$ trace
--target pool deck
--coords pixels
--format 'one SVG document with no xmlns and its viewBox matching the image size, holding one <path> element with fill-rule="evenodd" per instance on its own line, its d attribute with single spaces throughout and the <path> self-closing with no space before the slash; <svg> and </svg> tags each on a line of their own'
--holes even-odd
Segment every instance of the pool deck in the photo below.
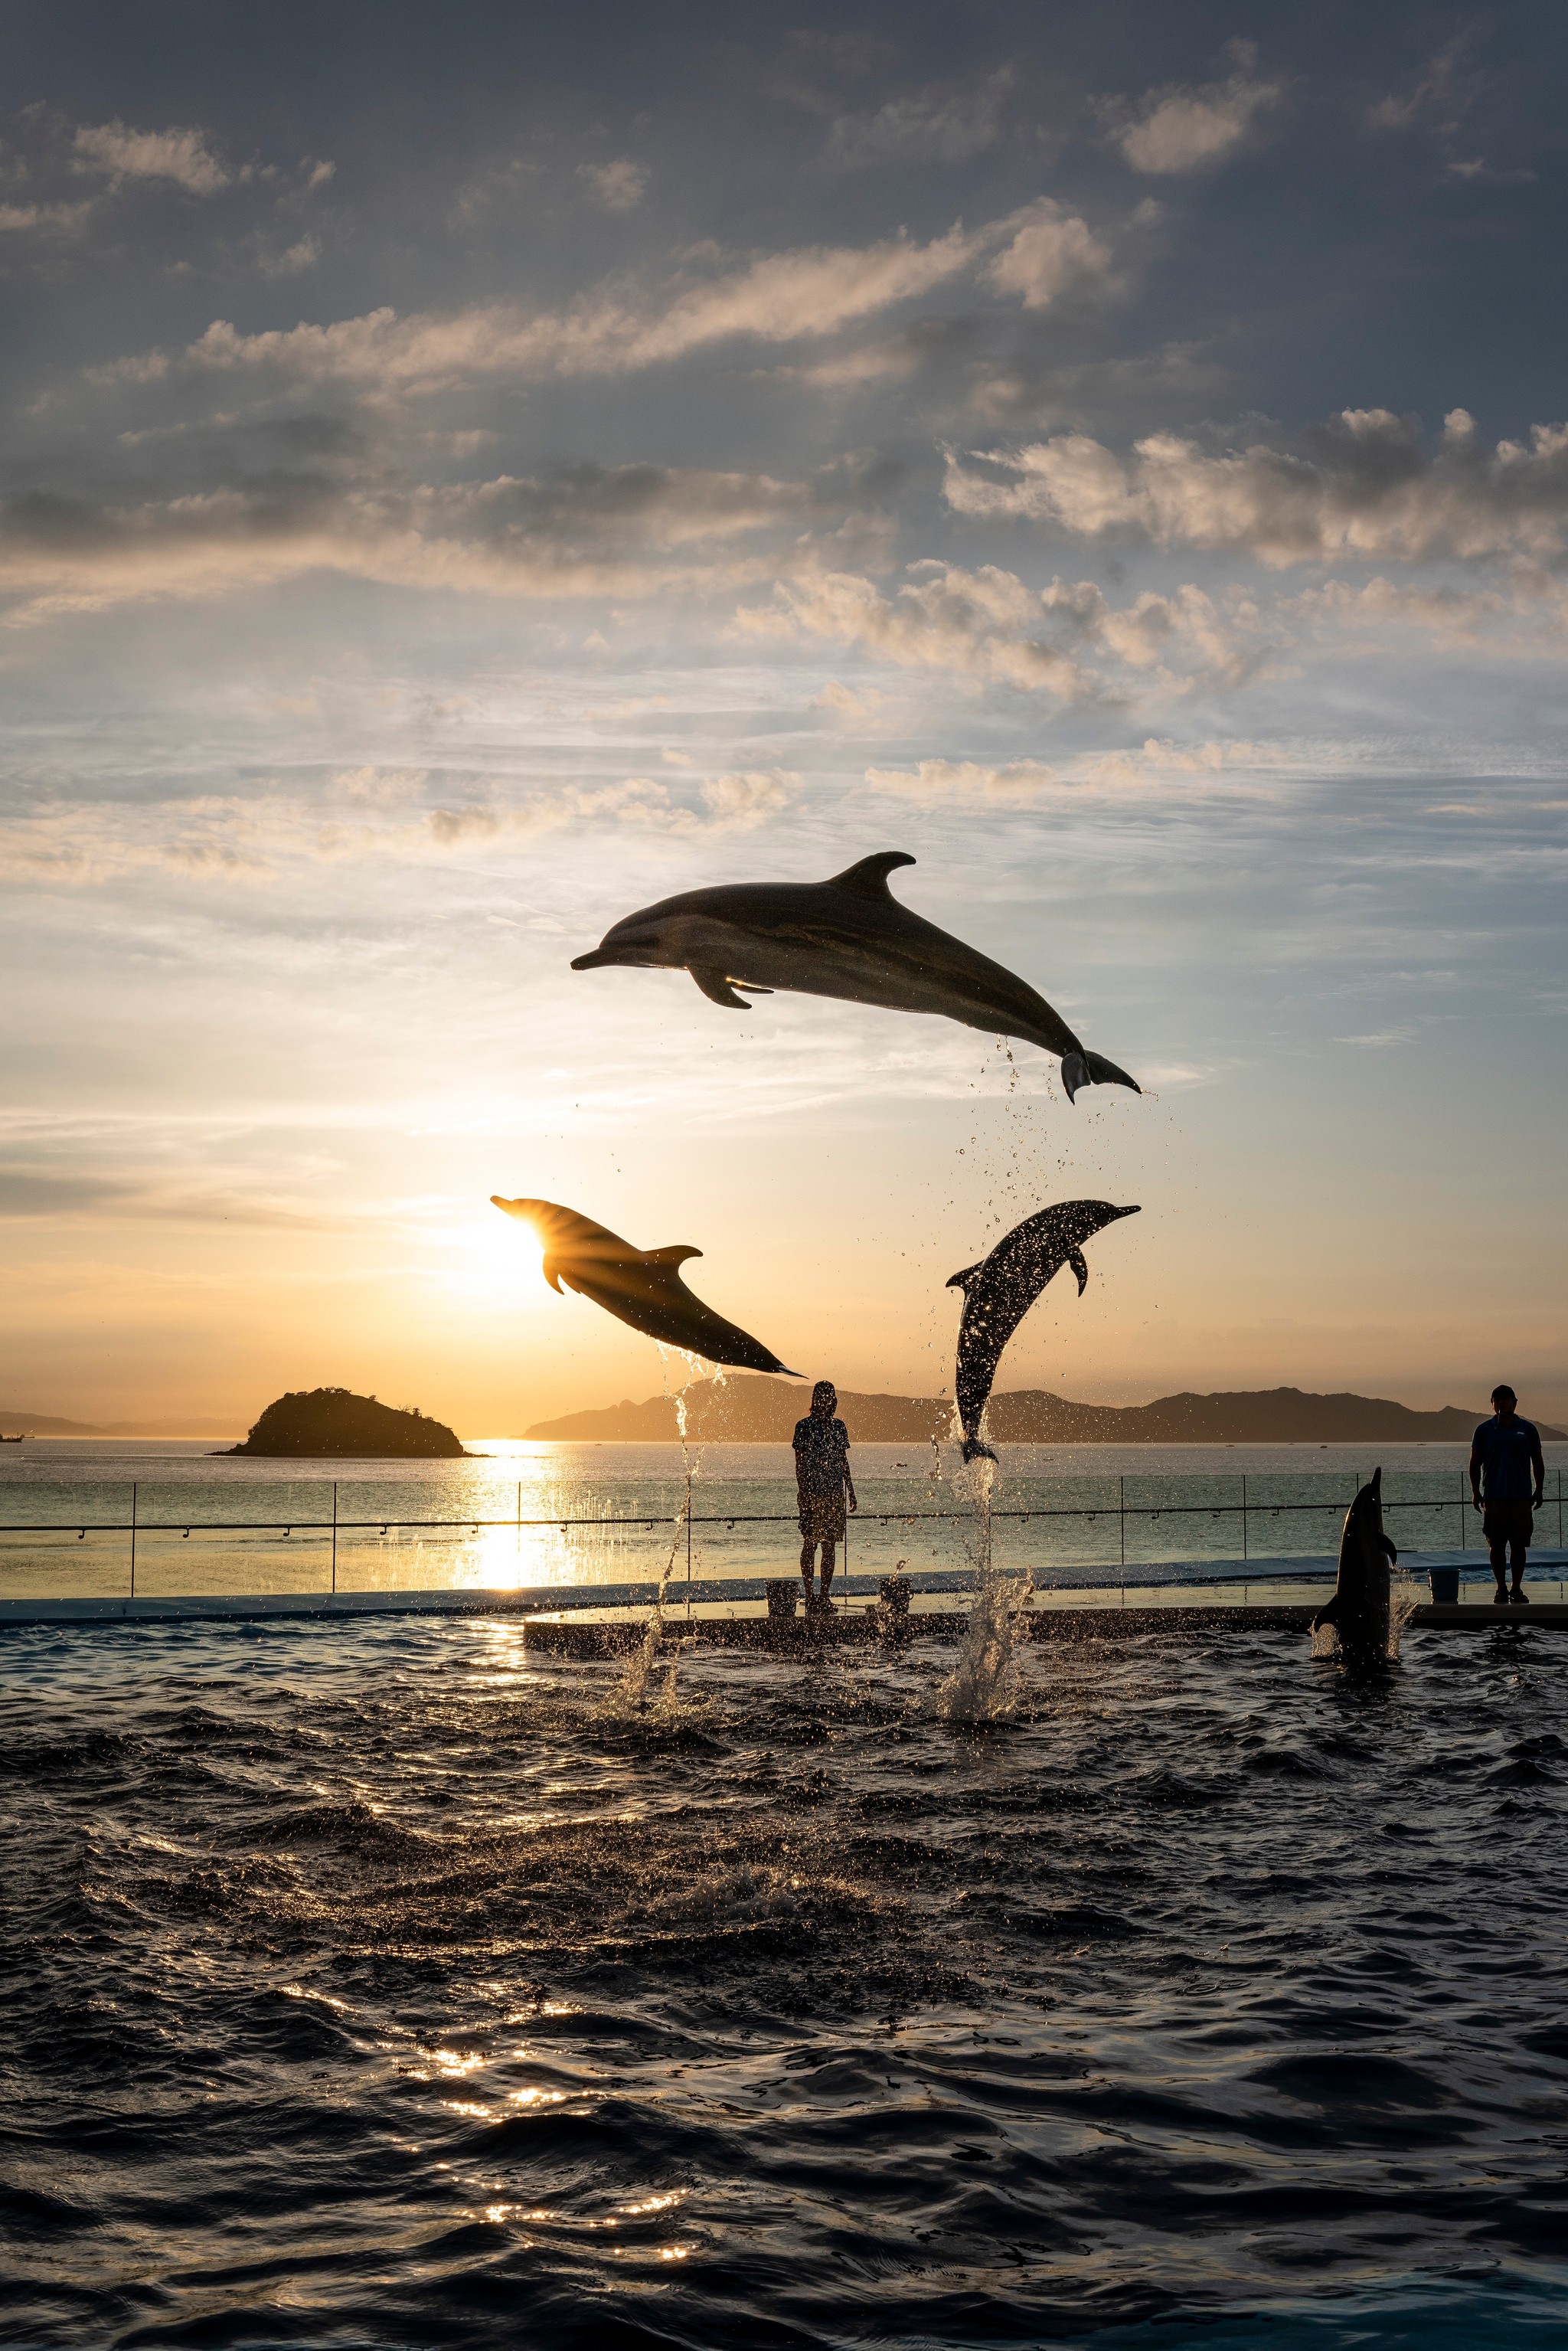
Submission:
<svg viewBox="0 0 1568 2351">
<path fill-rule="evenodd" d="M 617 1650 L 640 1635 L 658 1593 L 653 1581 L 633 1583 L 344 1592 L 20 1598 L 0 1602 L 0 1629 L 206 1622 L 322 1622 L 414 1615 L 524 1620 L 539 1646 L 591 1655 Z M 1139 1578 L 1041 1587 L 1023 1614 L 1029 1635 L 1039 1641 L 1119 1637 L 1157 1631 L 1182 1635 L 1248 1628 L 1303 1630 L 1328 1595 L 1334 1562 L 1318 1557 L 1242 1564 L 1232 1562 L 1169 1562 L 1134 1571 Z M 763 1613 L 769 1582 L 793 1580 L 785 1576 L 672 1581 L 664 1598 L 667 1638 L 694 1636 L 716 1645 L 760 1647 L 883 1638 L 877 1602 L 881 1579 L 871 1574 L 840 1577 L 829 1616 L 771 1620 Z M 1568 1602 L 1541 1597 L 1523 1609 L 1500 1608 L 1487 1600 L 1417 1606 L 1410 1623 L 1424 1631 L 1568 1630 Z M 967 1611 L 942 1604 L 972 1589 L 967 1572 L 933 1571 L 905 1576 L 914 1601 L 908 1636 L 948 1641 L 961 1635 Z M 1489 1573 L 1474 1552 L 1412 1556 L 1406 1563 L 1418 1582 L 1434 1567 L 1460 1566 L 1474 1591 Z M 1568 1575 L 1568 1551 L 1543 1550 L 1531 1562 L 1539 1583 L 1561 1586 Z"/>
</svg>

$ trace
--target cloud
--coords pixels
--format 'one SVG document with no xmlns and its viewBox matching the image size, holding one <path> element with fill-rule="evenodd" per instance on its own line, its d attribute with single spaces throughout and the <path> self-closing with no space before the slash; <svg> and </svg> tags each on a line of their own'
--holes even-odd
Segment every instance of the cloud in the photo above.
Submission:
<svg viewBox="0 0 1568 2351">
<path fill-rule="evenodd" d="M 428 820 L 429 833 L 442 848 L 454 849 L 509 835 L 562 830 L 588 821 L 674 835 L 751 831 L 797 799 L 805 787 L 800 774 L 778 768 L 727 773 L 680 787 L 690 795 L 683 799 L 666 779 L 634 776 L 607 787 L 559 786 L 548 796 L 511 804 L 478 803 L 433 810 Z"/>
<path fill-rule="evenodd" d="M 78 128 L 73 142 L 77 169 L 103 171 L 116 180 L 144 179 L 170 181 L 196 194 L 211 194 L 230 184 L 230 176 L 211 152 L 201 131 L 175 128 L 162 131 L 135 131 L 118 120 L 102 126 Z"/>
<path fill-rule="evenodd" d="M 68 229 L 76 226 L 91 210 L 90 203 L 85 201 L 75 204 L 57 203 L 0 204 L 0 233 L 16 233 L 46 228 Z"/>
<path fill-rule="evenodd" d="M 308 234 L 283 252 L 272 256 L 263 255 L 260 265 L 264 274 L 274 277 L 295 274 L 315 266 L 320 259 L 321 248 L 319 237 L 313 234 Z"/>
<path fill-rule="evenodd" d="M 742 609 L 733 624 L 739 634 L 821 637 L 904 666 L 944 671 L 1027 692 L 1046 691 L 1070 703 L 1097 698 L 1113 683 L 1123 692 L 1127 673 L 1168 690 L 1183 691 L 1194 672 L 1226 684 L 1239 684 L 1255 671 L 1276 637 L 1249 600 L 1238 596 L 1225 611 L 1202 590 L 1189 583 L 1165 596 L 1146 591 L 1124 608 L 1113 608 L 1095 583 L 1056 580 L 1040 591 L 998 566 L 971 570 L 932 560 L 909 567 L 910 579 L 890 597 L 864 576 L 809 570 L 776 584 L 772 606 Z"/>
<path fill-rule="evenodd" d="M 1089 436 L 1070 434 L 1005 455 L 948 459 L 945 495 L 956 511 L 977 517 L 1009 516 L 1047 521 L 1080 538 L 1142 538 L 1161 546 L 1244 552 L 1271 565 L 1345 559 L 1415 561 L 1438 557 L 1551 556 L 1561 550 L 1568 518 L 1568 425 L 1535 425 L 1527 444 L 1505 440 L 1488 452 L 1464 410 L 1451 412 L 1437 449 L 1427 452 L 1416 426 L 1385 410 L 1346 410 L 1309 437 L 1301 455 L 1261 444 L 1216 455 L 1170 433 L 1142 439 L 1125 460 Z"/>
<path fill-rule="evenodd" d="M 1012 78 L 1011 68 L 1003 68 L 972 90 L 935 89 L 890 100 L 873 111 L 842 115 L 833 122 L 829 143 L 830 160 L 844 168 L 860 168 L 885 162 L 956 163 L 969 160 L 994 144 L 999 133 L 1003 106 Z"/>
<path fill-rule="evenodd" d="M 624 158 L 601 165 L 582 164 L 579 168 L 580 173 L 591 186 L 600 203 L 609 211 L 618 213 L 632 210 L 640 204 L 648 185 L 649 174 L 644 167 Z"/>
<path fill-rule="evenodd" d="M 1133 169 L 1150 176 L 1193 172 L 1217 165 L 1245 141 L 1260 115 L 1280 103 L 1284 85 L 1256 76 L 1256 51 L 1249 43 L 1231 44 L 1234 69 L 1228 78 L 1205 85 L 1169 85 L 1149 90 L 1136 102 L 1119 98 L 1101 100 L 1096 110 L 1111 138 Z"/>
<path fill-rule="evenodd" d="M 702 559 L 700 553 L 779 526 L 789 532 L 855 493 L 852 482 L 824 488 L 754 475 L 706 473 L 694 468 L 587 467 L 549 482 L 504 475 L 487 483 L 367 488 L 305 479 L 276 488 L 227 488 L 119 507 L 33 493 L 0 504 L 0 593 L 21 599 L 6 617 L 9 625 L 157 597 L 185 598 L 238 592 L 318 569 L 398 585 L 516 597 L 643 596 L 675 588 L 735 587 L 758 575 L 756 559 Z"/>
<path fill-rule="evenodd" d="M 864 778 L 870 789 L 899 797 L 966 805 L 1030 806 L 1049 800 L 1082 802 L 1161 796 L 1178 778 L 1190 796 L 1193 779 L 1212 784 L 1228 769 L 1253 770 L 1284 765 L 1282 756 L 1271 747 L 1242 741 L 1181 746 L 1152 737 L 1142 747 L 1080 758 L 1066 770 L 1030 758 L 995 765 L 973 760 L 925 759 L 914 769 L 867 768 Z M 1223 789 L 1233 797 L 1237 788 L 1228 783 Z"/>
<path fill-rule="evenodd" d="M 1049 198 L 1031 206 L 1009 244 L 989 263 L 983 273 L 988 282 L 1000 293 L 1019 296 L 1027 310 L 1045 309 L 1071 287 L 1088 280 L 1104 283 L 1113 272 L 1112 250 L 1090 231 L 1085 222 Z"/>
<path fill-rule="evenodd" d="M 1461 73 L 1461 60 L 1472 38 L 1471 29 L 1466 28 L 1455 36 L 1399 87 L 1367 110 L 1367 126 L 1375 131 L 1396 131 L 1428 129 L 1448 136 L 1456 131 L 1479 88 L 1479 77 Z"/>
<path fill-rule="evenodd" d="M 495 374 L 524 379 L 612 374 L 668 362 L 729 340 L 779 344 L 823 337 L 942 287 L 995 255 L 994 288 L 1043 308 L 1063 289 L 1113 275 L 1112 248 L 1075 216 L 1043 199 L 971 233 L 959 225 L 924 245 L 903 235 L 862 247 L 806 247 L 762 256 L 707 277 L 681 277 L 653 290 L 638 281 L 607 282 L 560 310 L 529 313 L 509 304 L 487 304 L 461 312 L 400 315 L 390 307 L 332 323 L 242 334 L 229 320 L 216 320 L 184 351 L 184 364 L 206 371 L 266 371 L 300 384 L 362 384 L 381 392 L 426 391 Z M 157 351 L 112 361 L 87 371 L 92 381 L 146 381 L 168 371 L 168 355 Z"/>
</svg>

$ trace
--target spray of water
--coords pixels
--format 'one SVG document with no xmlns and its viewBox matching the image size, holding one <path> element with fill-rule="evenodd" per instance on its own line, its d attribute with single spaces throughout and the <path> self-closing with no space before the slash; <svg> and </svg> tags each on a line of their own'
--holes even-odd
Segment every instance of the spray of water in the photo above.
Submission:
<svg viewBox="0 0 1568 2351">
<path fill-rule="evenodd" d="M 1010 1577 L 998 1572 L 993 1561 L 992 1529 L 993 1491 L 998 1465 L 982 1457 L 962 1469 L 954 1479 L 956 1489 L 973 1501 L 975 1513 L 969 1544 L 974 1573 L 973 1598 L 954 1669 L 938 1687 L 937 1708 L 948 1720 L 973 1722 L 1002 1719 L 1014 1710 L 1022 1688 L 1019 1653 L 1021 1614 L 1032 1592 L 1032 1577 Z"/>
<path fill-rule="evenodd" d="M 647 1700 L 650 1682 L 664 1640 L 664 1614 L 668 1588 L 676 1561 L 685 1545 L 693 1502 L 693 1483 L 700 1475 L 702 1449 L 689 1441 L 688 1398 L 691 1385 L 708 1373 L 699 1357 L 660 1344 L 664 1394 L 674 1404 L 682 1454 L 684 1491 L 674 1520 L 671 1541 L 658 1583 L 653 1612 L 609 1701 L 608 1711 L 622 1716 L 642 1710 Z M 677 1681 L 680 1660 L 689 1644 L 682 1641 L 673 1650 L 653 1712 L 659 1722 L 667 1727 L 678 1718 L 681 1709 Z M 685 1376 L 678 1388 L 672 1386 L 672 1364 L 684 1365 Z M 715 1385 L 723 1383 L 723 1366 L 714 1366 L 711 1374 Z"/>
</svg>

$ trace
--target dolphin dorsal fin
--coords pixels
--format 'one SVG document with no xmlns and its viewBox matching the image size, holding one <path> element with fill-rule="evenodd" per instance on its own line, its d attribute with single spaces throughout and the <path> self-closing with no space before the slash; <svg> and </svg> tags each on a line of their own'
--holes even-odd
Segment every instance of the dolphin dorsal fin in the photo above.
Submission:
<svg viewBox="0 0 1568 2351">
<path fill-rule="evenodd" d="M 685 1259 L 702 1256 L 703 1252 L 692 1245 L 674 1244 L 643 1252 L 648 1261 L 677 1267 Z"/>
<path fill-rule="evenodd" d="M 979 1272 L 984 1262 L 982 1259 L 950 1277 L 945 1286 L 951 1287 L 957 1286 L 963 1289 L 967 1294 L 969 1284 Z"/>
<path fill-rule="evenodd" d="M 826 885 L 876 903 L 893 903 L 887 879 L 890 871 L 916 862 L 915 857 L 907 852 L 885 852 L 867 856 L 830 879 Z"/>
</svg>

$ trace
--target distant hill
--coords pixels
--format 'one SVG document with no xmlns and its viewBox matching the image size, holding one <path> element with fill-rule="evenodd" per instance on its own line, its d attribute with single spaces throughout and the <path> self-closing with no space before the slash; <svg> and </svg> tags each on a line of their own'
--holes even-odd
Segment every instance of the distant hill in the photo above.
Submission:
<svg viewBox="0 0 1568 2351">
<path fill-rule="evenodd" d="M 326 1387 L 308 1392 L 290 1392 L 267 1406 L 244 1442 L 229 1449 L 235 1455 L 277 1458 L 466 1458 L 465 1449 L 451 1429 L 414 1410 L 400 1410 L 340 1388 Z"/>
<path fill-rule="evenodd" d="M 17 1408 L 0 1406 L 0 1431 L 7 1435 L 21 1433 L 55 1437 L 76 1437 L 100 1436 L 107 1433 L 102 1428 L 68 1419 Z"/>
<path fill-rule="evenodd" d="M 237 1416 L 224 1419 L 173 1414 L 148 1422 L 119 1422 L 93 1425 L 20 1408 L 0 1406 L 0 1430 L 8 1435 L 21 1433 L 40 1437 L 208 1437 L 232 1435 Z"/>
<path fill-rule="evenodd" d="M 1467 1442 L 1488 1407 L 1416 1411 L 1391 1400 L 1281 1388 L 1268 1391 L 1177 1394 L 1144 1405 L 1116 1406 L 1076 1403 L 1043 1391 L 1016 1391 L 993 1396 L 988 1415 L 988 1432 L 998 1441 L 1019 1443 L 1214 1443 Z M 805 1385 L 761 1376 L 695 1385 L 685 1395 L 688 1435 L 706 1441 L 784 1441 L 810 1405 L 810 1389 Z M 524 1433 L 533 1440 L 647 1442 L 674 1441 L 679 1434 L 674 1400 L 661 1396 L 538 1422 Z M 953 1407 L 946 1400 L 841 1392 L 840 1413 L 859 1442 L 926 1443 L 950 1431 Z M 1542 1438 L 1563 1440 L 1566 1433 L 1538 1422 Z"/>
</svg>

